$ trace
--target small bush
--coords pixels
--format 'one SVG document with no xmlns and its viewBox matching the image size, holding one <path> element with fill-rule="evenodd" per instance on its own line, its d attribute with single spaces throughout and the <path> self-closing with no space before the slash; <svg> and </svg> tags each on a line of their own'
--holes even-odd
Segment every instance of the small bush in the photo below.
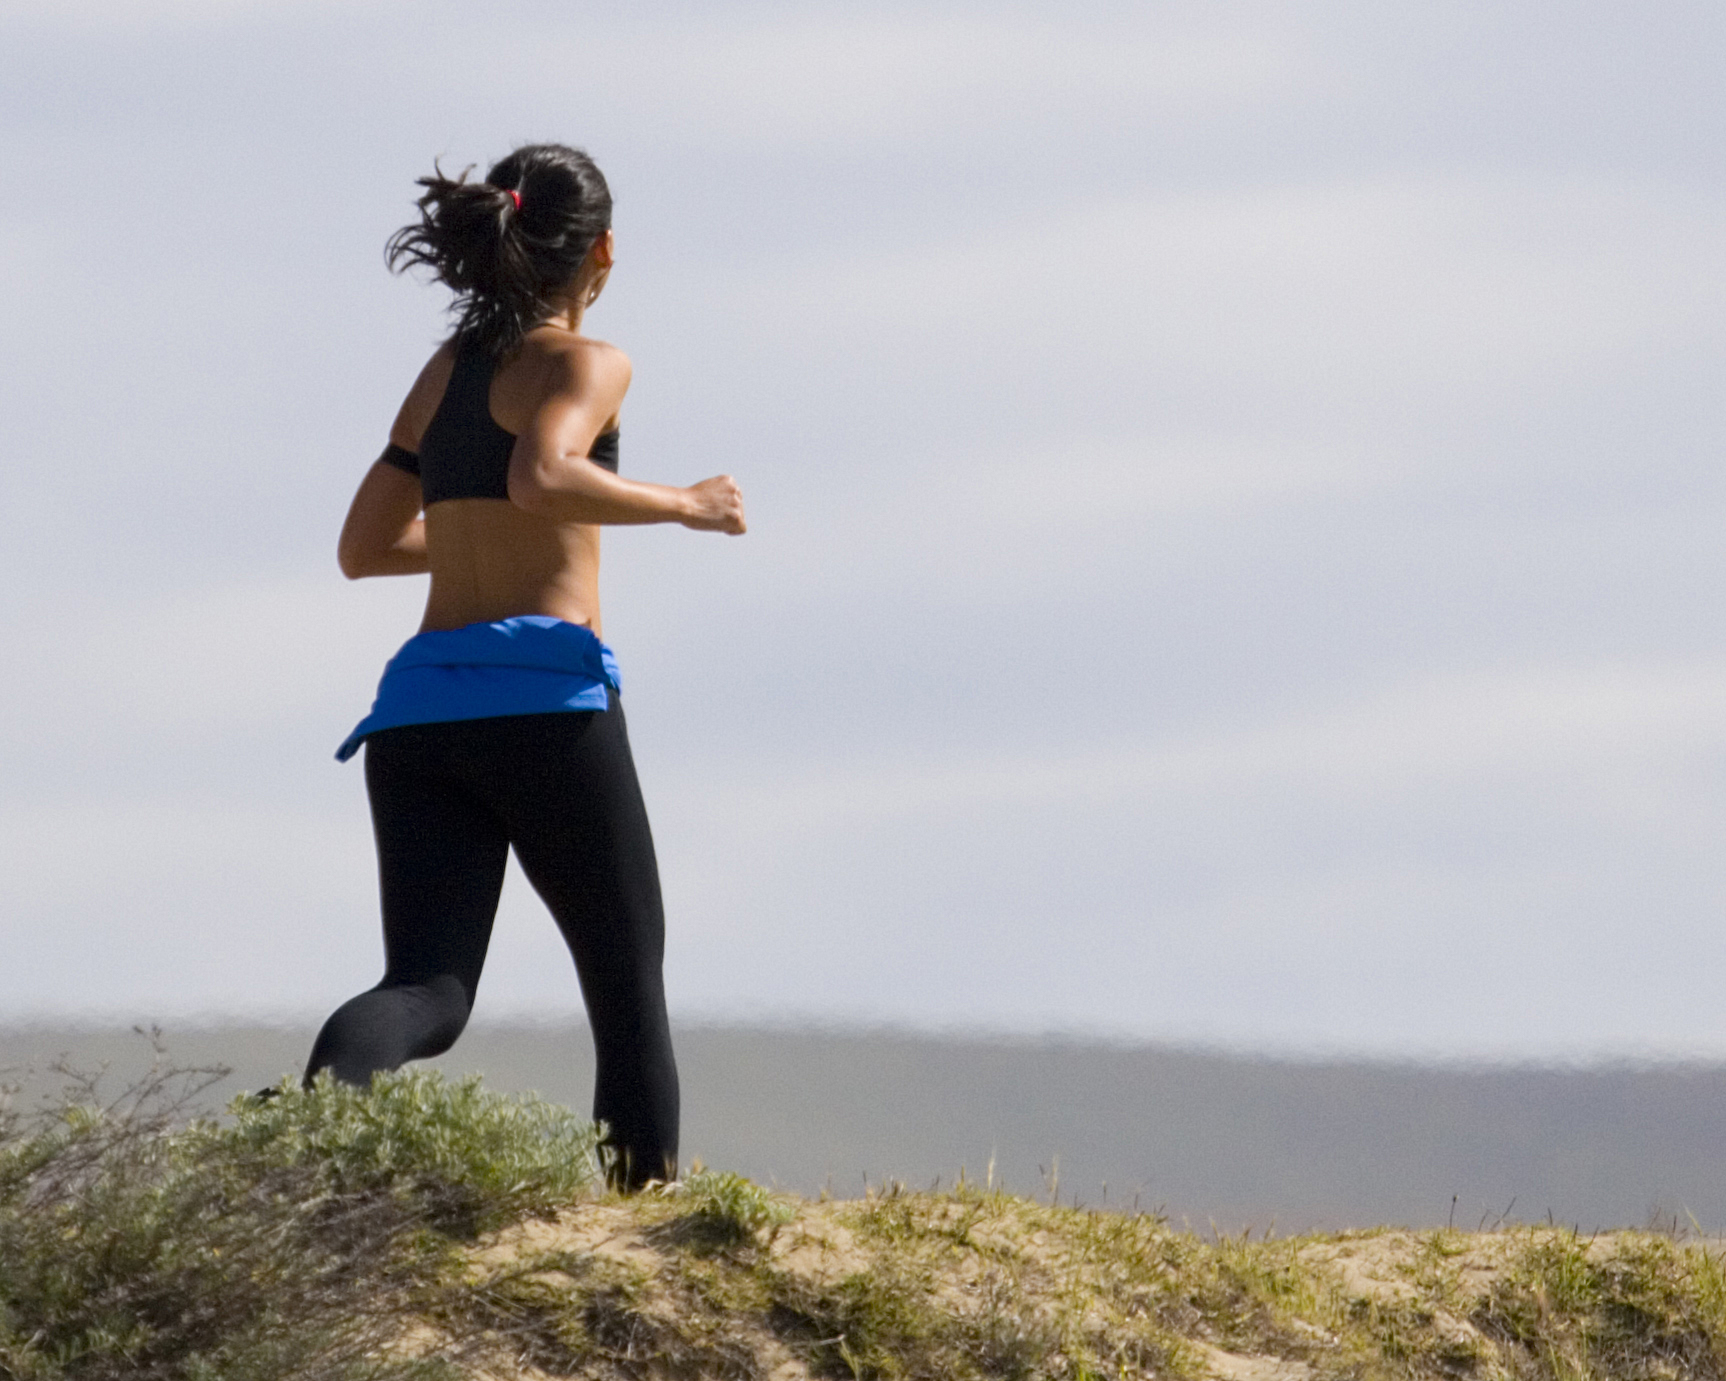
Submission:
<svg viewBox="0 0 1726 1381">
<path fill-rule="evenodd" d="M 593 1186 L 599 1175 L 599 1128 L 566 1109 L 531 1096 L 507 1097 L 485 1092 L 477 1074 L 452 1084 L 432 1070 L 376 1077 L 368 1090 L 341 1085 L 322 1073 L 310 1090 L 285 1079 L 268 1100 L 240 1098 L 229 1108 L 235 1119 L 231 1127 L 205 1129 L 213 1153 L 234 1158 L 258 1176 L 280 1171 L 310 1175 L 323 1192 L 342 1197 L 387 1191 L 416 1204 L 441 1231 L 466 1236 L 569 1203 Z"/>
<path fill-rule="evenodd" d="M 180 1120 L 197 1082 L 168 1072 L 104 1106 L 87 1080 L 58 1108 L 31 1120 L 0 1113 L 0 1378 L 11 1381 L 380 1381 L 453 1375 L 446 1360 L 403 1356 L 398 1345 L 405 1323 L 428 1307 L 456 1253 L 453 1238 L 570 1200 L 594 1181 L 596 1128 L 551 1105 L 484 1094 L 475 1080 L 451 1085 L 426 1072 L 378 1079 L 368 1091 L 321 1082 L 309 1091 L 285 1085 L 270 1101 L 238 1100 L 231 1125 Z"/>
<path fill-rule="evenodd" d="M 690 1216 L 705 1235 L 728 1245 L 752 1239 L 760 1231 L 785 1225 L 794 1217 L 794 1210 L 745 1177 L 734 1173 L 700 1170 L 685 1177 L 679 1190 L 690 1206 Z"/>
</svg>

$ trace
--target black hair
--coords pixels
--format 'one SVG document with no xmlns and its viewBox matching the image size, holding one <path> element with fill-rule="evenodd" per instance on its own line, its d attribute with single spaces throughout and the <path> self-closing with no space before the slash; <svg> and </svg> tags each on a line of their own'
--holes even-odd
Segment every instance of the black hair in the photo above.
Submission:
<svg viewBox="0 0 1726 1381">
<path fill-rule="evenodd" d="M 426 192 L 419 198 L 420 221 L 397 231 L 386 244 L 386 261 L 393 272 L 424 264 L 457 295 L 450 309 L 457 318 L 456 336 L 497 358 L 517 346 L 527 331 L 554 313 L 553 298 L 568 286 L 597 239 L 611 227 L 612 197 L 603 175 L 586 152 L 559 144 L 535 144 L 519 147 L 491 168 L 482 183 L 468 183 L 469 168 L 452 180 L 434 164 L 434 175 L 417 179 Z"/>
</svg>

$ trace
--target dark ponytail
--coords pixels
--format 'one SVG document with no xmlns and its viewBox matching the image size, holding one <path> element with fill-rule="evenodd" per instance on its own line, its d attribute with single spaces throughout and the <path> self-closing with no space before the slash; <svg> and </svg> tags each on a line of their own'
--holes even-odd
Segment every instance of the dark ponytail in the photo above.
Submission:
<svg viewBox="0 0 1726 1381">
<path fill-rule="evenodd" d="M 420 221 L 396 231 L 387 244 L 386 259 L 393 272 L 424 264 L 457 295 L 450 310 L 458 317 L 456 335 L 496 359 L 518 345 L 527 331 L 554 313 L 553 301 L 570 283 L 596 240 L 611 226 L 612 197 L 602 174 L 585 152 L 562 145 L 540 144 L 520 147 L 492 167 L 484 183 L 468 183 L 468 170 L 451 180 L 434 167 L 434 176 L 421 178 Z"/>
</svg>

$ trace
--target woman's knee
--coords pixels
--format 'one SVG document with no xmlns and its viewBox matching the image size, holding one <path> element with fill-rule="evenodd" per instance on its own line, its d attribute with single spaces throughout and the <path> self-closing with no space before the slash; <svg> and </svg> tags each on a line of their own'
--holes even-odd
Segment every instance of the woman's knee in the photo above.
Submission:
<svg viewBox="0 0 1726 1381">
<path fill-rule="evenodd" d="M 449 1050 L 464 1029 L 471 1009 L 471 994 L 456 978 L 445 975 L 421 983 L 387 977 L 382 983 L 344 1004 L 330 1017 L 317 1039 L 307 1073 L 308 1080 L 321 1069 L 328 1068 L 338 1080 L 365 1085 L 373 1072 L 393 1070 L 406 1061 L 431 1057 Z"/>
<path fill-rule="evenodd" d="M 423 982 L 380 985 L 380 991 L 390 991 L 413 1009 L 407 1023 L 413 1033 L 411 1059 L 428 1058 L 448 1051 L 463 1032 L 471 1014 L 472 995 L 466 985 L 453 975 L 444 974 Z"/>
</svg>

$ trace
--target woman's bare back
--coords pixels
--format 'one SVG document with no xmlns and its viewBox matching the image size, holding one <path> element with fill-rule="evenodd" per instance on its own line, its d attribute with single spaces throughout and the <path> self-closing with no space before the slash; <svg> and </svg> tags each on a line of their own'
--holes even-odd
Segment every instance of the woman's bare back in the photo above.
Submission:
<svg viewBox="0 0 1726 1381">
<path fill-rule="evenodd" d="M 528 511 L 506 498 L 452 498 L 434 502 L 425 509 L 425 543 L 431 582 L 421 630 L 449 629 L 526 614 L 545 614 L 601 632 L 598 582 L 600 526 Z M 531 430 L 535 416 L 567 376 L 615 365 L 622 354 L 609 345 L 552 328 L 533 331 L 518 351 L 494 369 L 489 394 L 489 417 L 504 431 L 518 438 Z M 391 440 L 415 452 L 453 376 L 455 350 L 447 344 L 429 361 L 403 407 Z M 618 424 L 614 410 L 598 430 L 610 430 Z"/>
<path fill-rule="evenodd" d="M 599 526 L 677 523 L 693 529 L 740 534 L 746 530 L 741 492 L 731 476 L 721 475 L 684 488 L 621 478 L 589 460 L 595 439 L 615 426 L 632 371 L 621 350 L 554 325 L 534 328 L 494 369 L 485 393 L 489 427 L 510 437 L 506 482 L 496 497 L 445 497 L 425 505 L 420 475 L 385 456 L 374 463 L 356 492 L 338 546 L 338 562 L 349 577 L 429 573 L 432 579 L 421 631 L 443 630 L 530 614 L 547 615 L 601 632 L 598 586 Z M 448 343 L 422 369 L 390 431 L 391 446 L 415 457 L 456 373 L 457 349 Z"/>
</svg>

